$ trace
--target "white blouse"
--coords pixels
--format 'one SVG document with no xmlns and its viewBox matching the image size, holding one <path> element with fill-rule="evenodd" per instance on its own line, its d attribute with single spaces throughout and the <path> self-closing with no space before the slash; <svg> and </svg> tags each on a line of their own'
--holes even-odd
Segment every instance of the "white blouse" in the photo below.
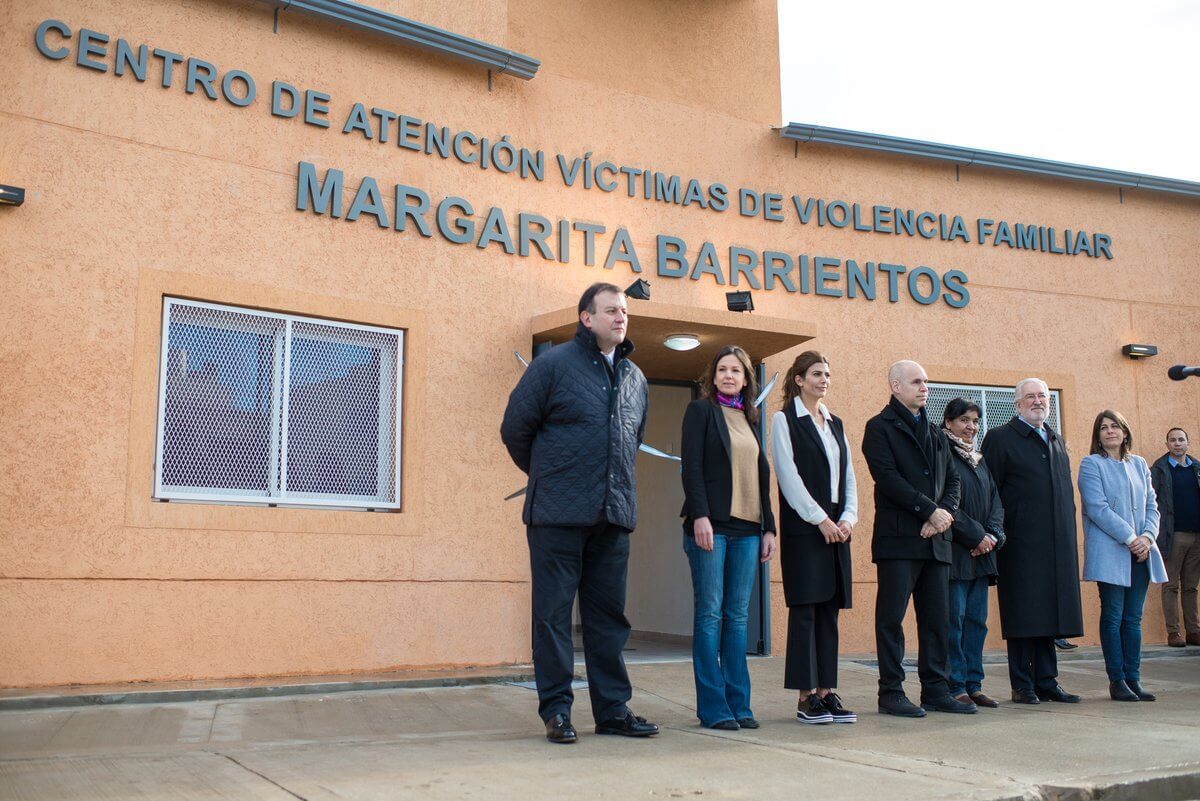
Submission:
<svg viewBox="0 0 1200 801">
<path fill-rule="evenodd" d="M 775 472 L 784 500 L 810 525 L 818 525 L 828 516 L 805 486 L 796 468 L 788 423 L 783 409 L 773 415 L 772 426 L 772 459 Z M 836 504 L 840 496 L 840 457 L 839 446 L 831 425 L 831 415 L 823 403 L 817 405 L 824 419 L 824 426 L 816 426 L 825 450 L 830 469 L 831 501 Z M 843 512 L 838 522 L 857 523 L 857 487 L 848 441 L 844 435 L 840 447 L 845 449 L 847 456 L 847 472 L 844 490 L 845 498 Z M 794 401 L 795 413 L 799 419 L 811 415 L 798 397 Z"/>
</svg>

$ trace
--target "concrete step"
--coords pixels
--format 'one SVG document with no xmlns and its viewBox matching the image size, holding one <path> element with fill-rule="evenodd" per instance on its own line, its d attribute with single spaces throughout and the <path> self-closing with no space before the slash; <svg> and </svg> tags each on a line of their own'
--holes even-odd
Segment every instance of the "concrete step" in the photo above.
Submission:
<svg viewBox="0 0 1200 801">
<path fill-rule="evenodd" d="M 150 704 L 327 694 L 373 690 L 456 687 L 504 682 L 515 683 L 533 681 L 532 665 L 519 665 L 472 669 L 398 671 L 385 673 L 279 677 L 221 680 L 33 688 L 15 688 L 0 690 L 0 712 L 120 704 Z"/>
</svg>

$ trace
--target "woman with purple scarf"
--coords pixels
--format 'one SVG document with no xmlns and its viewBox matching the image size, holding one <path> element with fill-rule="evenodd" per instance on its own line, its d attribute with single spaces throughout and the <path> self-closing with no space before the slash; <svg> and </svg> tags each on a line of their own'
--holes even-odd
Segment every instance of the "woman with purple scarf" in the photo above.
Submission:
<svg viewBox="0 0 1200 801">
<path fill-rule="evenodd" d="M 726 346 L 717 353 L 700 382 L 700 398 L 690 403 L 684 415 L 681 448 L 683 490 L 683 546 L 691 568 L 694 600 L 693 664 L 697 696 L 697 715 L 702 725 L 723 731 L 760 727 L 750 707 L 750 683 L 746 659 L 748 609 L 758 563 L 768 561 L 776 551 L 775 525 L 769 497 L 769 468 L 758 432 L 759 410 L 753 406 L 757 386 L 749 355 L 739 346 Z"/>
</svg>

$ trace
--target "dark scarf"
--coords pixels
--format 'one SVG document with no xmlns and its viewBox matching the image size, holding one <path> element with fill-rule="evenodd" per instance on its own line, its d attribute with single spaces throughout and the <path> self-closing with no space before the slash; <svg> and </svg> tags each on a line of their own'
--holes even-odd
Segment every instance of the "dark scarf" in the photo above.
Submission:
<svg viewBox="0 0 1200 801">
<path fill-rule="evenodd" d="M 930 437 L 930 429 L 924 408 L 922 408 L 919 416 L 915 416 L 897 399 L 893 396 L 889 402 L 894 412 L 909 428 L 914 435 L 919 447 L 925 455 L 928 460 L 932 462 L 934 455 L 934 447 Z"/>
<path fill-rule="evenodd" d="M 925 410 L 922 408 L 919 415 L 915 415 L 910 411 L 897 399 L 893 396 L 889 401 L 889 403 L 897 417 L 904 421 L 909 428 L 918 434 L 918 438 L 922 436 L 922 429 L 927 428 Z"/>
</svg>

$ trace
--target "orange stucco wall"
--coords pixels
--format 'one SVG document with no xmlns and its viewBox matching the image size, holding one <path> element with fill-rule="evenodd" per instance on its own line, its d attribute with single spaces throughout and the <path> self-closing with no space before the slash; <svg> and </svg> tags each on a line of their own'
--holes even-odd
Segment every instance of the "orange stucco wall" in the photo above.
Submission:
<svg viewBox="0 0 1200 801">
<path fill-rule="evenodd" d="M 8 1 L 0 34 L 0 182 L 27 187 L 25 206 L 0 209 L 0 686 L 380 670 L 400 666 L 512 663 L 528 659 L 528 567 L 518 505 L 499 501 L 521 481 L 496 436 L 504 401 L 521 368 L 507 354 L 530 349 L 530 318 L 571 304 L 592 280 L 632 281 L 628 267 L 584 267 L 578 243 L 568 265 L 478 248 L 295 211 L 297 161 L 342 169 L 351 188 L 365 175 L 421 187 L 436 200 L 453 193 L 474 203 L 629 228 L 660 302 L 722 308 L 726 286 L 653 276 L 654 234 L 764 249 L 961 269 L 971 278 L 968 308 L 756 292 L 758 314 L 816 321 L 836 376 L 830 404 L 847 422 L 852 441 L 885 399 L 884 370 L 897 357 L 920 359 L 934 380 L 1004 384 L 1037 373 L 1063 391 L 1065 431 L 1076 460 L 1085 453 L 1090 418 L 1102 406 L 1125 411 L 1150 458 L 1169 424 L 1197 426 L 1200 386 L 1168 383 L 1165 365 L 1200 360 L 1200 308 L 1194 290 L 1197 201 L 1065 182 L 924 162 L 781 141 L 775 1 L 682 4 L 664 0 L 373 2 L 374 6 L 533 55 L 544 63 L 533 81 L 496 76 L 489 91 L 486 71 L 286 12 L 274 34 L 270 6 L 248 0 L 58 0 L 29 4 Z M 406 328 L 404 512 L 388 514 L 153 503 L 150 497 L 161 303 L 164 294 Z M 1105 261 L 766 221 L 562 186 L 552 155 L 600 158 L 736 187 L 937 211 L 1107 232 L 1117 258 Z M 259 98 L 247 109 L 155 84 L 86 69 L 38 54 L 32 32 L 47 17 L 245 71 L 257 78 Z M 538 182 L 343 135 L 339 127 L 357 101 L 547 152 L 546 181 Z M 845 651 L 872 648 L 868 503 L 855 542 L 857 602 L 842 626 Z M 328 131 L 268 114 L 272 79 L 331 94 Z M 1119 354 L 1126 342 L 1154 342 L 1164 354 L 1144 364 Z M 1147 605 L 1147 640 L 1162 638 L 1156 592 Z M 1095 640 L 1096 594 L 1084 585 L 1089 641 Z M 773 640 L 782 648 L 784 611 L 776 584 Z M 870 484 L 860 457 L 856 463 L 866 497 Z M 767 369 L 784 369 L 792 354 L 782 354 Z"/>
</svg>

